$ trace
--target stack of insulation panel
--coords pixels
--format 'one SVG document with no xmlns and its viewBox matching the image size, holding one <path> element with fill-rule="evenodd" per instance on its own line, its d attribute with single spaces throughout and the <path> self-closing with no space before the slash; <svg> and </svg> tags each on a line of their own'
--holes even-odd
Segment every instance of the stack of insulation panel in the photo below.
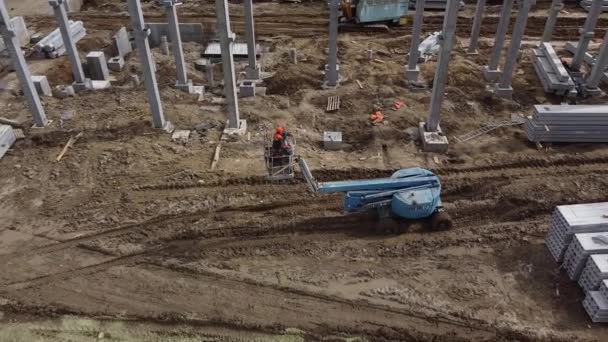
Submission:
<svg viewBox="0 0 608 342">
<path fill-rule="evenodd" d="M 582 272 L 580 277 L 578 281 L 579 285 L 586 291 L 584 292 L 594 291 L 598 289 L 604 280 L 608 279 L 608 254 L 596 254 L 590 256 L 585 267 Z"/>
<path fill-rule="evenodd" d="M 602 203 L 580 204 L 558 206 L 553 213 L 550 228 L 546 238 L 546 243 L 552 255 L 557 262 L 561 262 L 568 247 L 572 241 L 574 234 L 581 233 L 604 232 L 608 232 L 608 217 L 604 217 L 608 212 L 608 202 Z"/>
<path fill-rule="evenodd" d="M 534 112 L 532 116 L 527 117 L 525 125 L 526 134 L 528 139 L 533 142 L 608 142 L 608 105 L 534 105 Z"/>
<path fill-rule="evenodd" d="M 604 323 L 608 322 L 608 280 L 604 280 L 601 285 L 599 291 L 592 291 L 588 292 L 586 297 L 583 303 L 584 308 L 594 323 L 604 322 Z"/>
<path fill-rule="evenodd" d="M 577 91 L 575 90 L 576 86 L 551 44 L 552 43 L 544 42 L 537 48 L 533 50 L 533 56 L 532 54 L 533 63 L 536 73 L 542 84 L 546 93 L 554 93 L 558 95 L 564 95 L 568 94 L 572 96 L 576 95 Z"/>
<path fill-rule="evenodd" d="M 565 254 L 562 266 L 566 271 L 571 280 L 578 280 L 582 271 L 585 266 L 590 255 L 601 253 L 608 253 L 608 232 L 604 232 L 600 233 L 587 233 L 575 234 L 573 240 Z"/>
<path fill-rule="evenodd" d="M 59 28 L 57 28 L 37 43 L 34 47 L 35 54 L 40 58 L 56 58 L 66 53 L 66 49 Z M 83 21 L 69 21 L 69 32 L 75 44 L 77 42 L 86 36 L 86 30 L 83 25 Z"/>
</svg>

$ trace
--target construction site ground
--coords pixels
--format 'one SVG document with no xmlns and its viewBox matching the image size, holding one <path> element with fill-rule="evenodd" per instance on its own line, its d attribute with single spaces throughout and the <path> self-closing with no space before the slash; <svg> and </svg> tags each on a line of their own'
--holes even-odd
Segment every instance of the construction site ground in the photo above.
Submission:
<svg viewBox="0 0 608 342">
<path fill-rule="evenodd" d="M 514 73 L 514 101 L 498 100 L 489 93 L 481 72 L 490 50 L 500 5 L 491 2 L 478 56 L 467 56 L 459 43 L 453 50 L 441 124 L 451 143 L 448 154 L 420 153 L 416 127 L 427 115 L 431 91 L 410 91 L 404 83 L 403 67 L 409 47 L 409 24 L 386 33 L 340 33 L 339 60 L 343 84 L 335 90 L 321 90 L 322 68 L 326 62 L 327 12 L 324 3 L 260 3 L 255 6 L 258 41 L 268 51 L 261 56 L 263 70 L 274 74 L 266 80 L 267 96 L 240 99 L 241 116 L 248 121 L 248 134 L 223 142 L 216 171 L 209 167 L 226 120 L 221 85 L 207 90 L 204 101 L 173 88 L 175 79 L 173 58 L 153 49 L 165 115 L 179 129 L 193 130 L 188 143 L 171 142 L 171 135 L 152 128 L 143 85 L 131 87 L 129 74 L 140 70 L 136 53 L 130 54 L 124 72 L 114 74 L 113 88 L 61 99 L 42 98 L 52 126 L 35 130 L 13 74 L 3 75 L 7 90 L 0 93 L 1 116 L 26 122 L 25 135 L 0 162 L 0 341 L 95 341 L 101 337 L 118 341 L 168 341 L 218 340 L 241 341 L 359 340 L 480 341 L 607 341 L 608 327 L 590 322 L 581 304 L 584 293 L 561 271 L 543 243 L 551 212 L 557 204 L 608 201 L 608 147 L 604 144 L 558 144 L 540 147 L 528 142 L 521 126 L 504 127 L 463 144 L 455 139 L 489 122 L 509 120 L 512 114 L 530 115 L 535 103 L 560 103 L 560 98 L 546 96 L 531 64 L 530 51 L 543 29 L 549 1 L 538 1 L 527 28 L 522 57 Z M 268 132 L 278 125 L 285 126 L 297 139 L 297 153 L 306 159 L 319 181 L 385 177 L 401 167 L 426 167 L 442 179 L 442 200 L 455 222 L 451 231 L 431 232 L 418 223 L 399 235 L 390 232 L 396 223 L 359 215 L 343 215 L 341 195 L 311 195 L 300 176 L 288 183 L 272 184 L 265 179 L 263 148 Z M 81 53 L 108 48 L 113 32 L 128 22 L 124 0 L 86 1 L 82 11 L 69 16 L 84 22 L 88 35 L 77 44 Z M 53 60 L 28 60 L 34 74 L 46 74 L 53 86 L 71 83 L 69 61 L 63 57 Z M 570 3 L 557 23 L 556 44 L 575 39 L 587 13 Z M 187 4 L 179 9 L 183 21 L 202 22 L 207 32 L 213 29 L 214 4 Z M 206 84 L 205 76 L 193 68 L 203 46 L 187 42 L 184 47 L 190 75 L 195 84 Z M 48 32 L 56 27 L 52 15 L 22 13 L 31 30 Z M 320 143 L 323 131 L 342 131 L 345 145 L 341 151 L 325 151 Z M 460 15 L 458 39 L 467 38 L 475 5 L 467 5 Z M 441 30 L 441 12 L 432 12 L 425 21 L 424 34 Z M 436 58 L 421 64 L 421 79 L 432 82 Z M 148 21 L 165 21 L 151 0 L 144 5 Z M 243 20 L 238 4 L 232 4 L 234 30 L 241 35 Z M 327 96 L 339 95 L 342 103 L 338 112 L 326 113 Z M 367 119 L 378 107 L 386 117 L 385 125 L 371 126 Z M 83 135 L 60 161 L 55 160 L 68 140 L 81 131 Z M 298 48 L 299 64 L 289 63 L 288 49 Z M 608 17 L 601 15 L 598 38 L 608 26 Z M 375 50 L 374 62 L 367 59 L 365 49 Z M 406 105 L 397 111 L 391 108 L 396 100 Z M 604 97 L 581 103 L 605 103 Z"/>
</svg>

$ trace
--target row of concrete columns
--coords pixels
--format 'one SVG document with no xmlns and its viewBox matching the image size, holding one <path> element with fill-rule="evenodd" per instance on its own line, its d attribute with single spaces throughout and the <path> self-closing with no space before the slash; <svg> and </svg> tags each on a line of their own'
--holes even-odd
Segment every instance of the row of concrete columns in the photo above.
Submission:
<svg viewBox="0 0 608 342">
<path fill-rule="evenodd" d="M 21 50 L 19 41 L 11 24 L 9 14 L 4 0 L 0 0 L 0 33 L 11 58 L 15 70 L 26 99 L 30 111 L 32 115 L 36 127 L 43 127 L 47 126 L 49 122 L 43 107 L 36 89 L 32 81 L 30 73 L 23 54 Z"/>
</svg>

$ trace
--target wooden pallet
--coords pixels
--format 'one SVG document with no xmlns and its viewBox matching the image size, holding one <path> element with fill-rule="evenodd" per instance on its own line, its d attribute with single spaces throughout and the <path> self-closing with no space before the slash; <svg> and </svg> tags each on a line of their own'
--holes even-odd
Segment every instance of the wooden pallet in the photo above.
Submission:
<svg viewBox="0 0 608 342">
<path fill-rule="evenodd" d="M 332 96 L 328 97 L 327 109 L 325 110 L 328 112 L 333 112 L 339 110 L 340 106 L 340 97 L 338 96 Z"/>
</svg>

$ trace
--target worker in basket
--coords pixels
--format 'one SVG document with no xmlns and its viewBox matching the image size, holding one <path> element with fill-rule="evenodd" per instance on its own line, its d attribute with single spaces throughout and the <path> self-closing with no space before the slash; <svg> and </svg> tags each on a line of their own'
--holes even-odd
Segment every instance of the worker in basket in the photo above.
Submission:
<svg viewBox="0 0 608 342">
<path fill-rule="evenodd" d="M 273 166 L 280 166 L 285 165 L 290 163 L 290 156 L 294 153 L 288 137 L 292 136 L 281 127 L 277 127 L 274 134 L 272 146 Z"/>
</svg>

